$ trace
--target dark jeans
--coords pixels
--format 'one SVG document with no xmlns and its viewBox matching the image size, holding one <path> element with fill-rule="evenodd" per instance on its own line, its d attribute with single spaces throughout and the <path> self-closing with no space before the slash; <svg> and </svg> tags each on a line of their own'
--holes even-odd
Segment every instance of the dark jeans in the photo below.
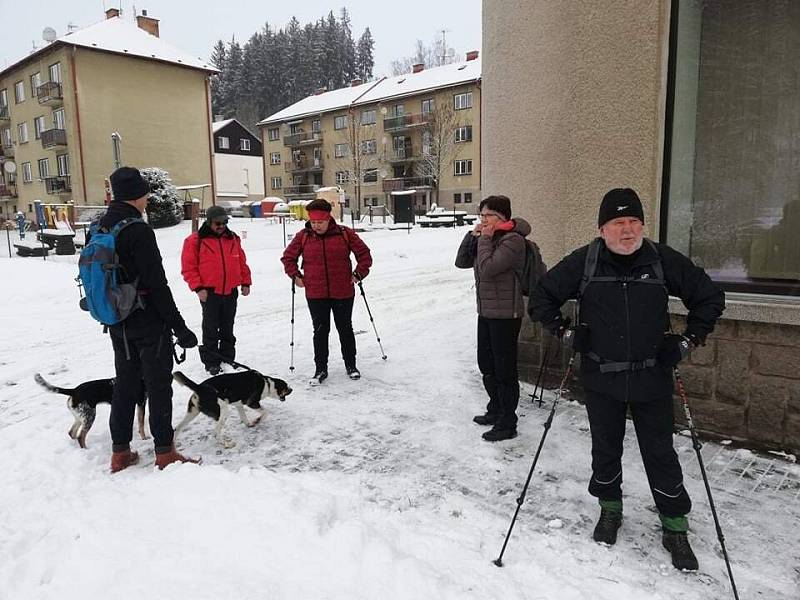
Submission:
<svg viewBox="0 0 800 600">
<path fill-rule="evenodd" d="M 115 358 L 116 380 L 114 386 L 109 424 L 114 451 L 128 449 L 132 436 L 133 421 L 137 402 L 142 396 L 142 386 L 148 394 L 149 423 L 157 453 L 168 450 L 173 441 L 172 412 L 172 375 L 173 359 L 170 334 L 165 330 L 162 335 L 139 337 L 127 331 L 127 353 L 126 342 L 121 336 L 111 335 Z"/>
<path fill-rule="evenodd" d="M 206 302 L 201 303 L 203 316 L 202 325 L 202 341 L 203 347 L 209 349 L 230 360 L 235 360 L 235 345 L 236 339 L 233 332 L 235 318 L 237 307 L 238 290 L 234 289 L 231 294 L 223 296 L 209 290 Z M 219 366 L 222 359 L 200 349 L 200 357 L 206 368 Z"/>
<path fill-rule="evenodd" d="M 478 365 L 483 377 L 483 383 L 490 400 L 486 408 L 487 415 L 496 416 L 496 427 L 502 429 L 516 429 L 517 417 L 515 412 L 518 404 L 520 390 L 518 378 L 517 358 L 518 354 L 518 337 L 521 325 L 521 318 L 511 319 L 491 319 L 478 316 L 477 349 Z"/>
<path fill-rule="evenodd" d="M 642 458 L 653 497 L 660 513 L 665 516 L 676 517 L 686 515 L 691 509 L 691 501 L 684 487 L 681 467 L 673 447 L 673 432 L 674 420 L 672 394 L 646 401 L 630 403 L 631 413 Z M 586 390 L 586 405 L 592 437 L 592 475 L 589 486 L 589 493 L 602 500 L 622 500 L 622 457 L 628 404 L 622 399 Z"/>
<path fill-rule="evenodd" d="M 327 370 L 329 353 L 328 346 L 328 340 L 330 329 L 330 314 L 333 313 L 334 321 L 340 340 L 342 356 L 346 367 L 356 367 L 356 345 L 351 321 L 354 298 L 347 299 L 311 299 L 307 300 L 312 319 L 314 332 L 313 336 L 314 354 L 315 365 L 317 370 Z"/>
</svg>

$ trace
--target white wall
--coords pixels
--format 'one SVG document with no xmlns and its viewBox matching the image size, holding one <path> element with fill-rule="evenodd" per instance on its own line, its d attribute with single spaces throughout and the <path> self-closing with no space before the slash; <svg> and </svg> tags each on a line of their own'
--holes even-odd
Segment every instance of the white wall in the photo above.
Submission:
<svg viewBox="0 0 800 600">
<path fill-rule="evenodd" d="M 249 156 L 226 154 L 215 154 L 214 158 L 216 171 L 217 195 L 221 196 L 227 193 L 240 193 L 249 194 L 249 200 L 259 200 L 264 197 L 263 160 L 262 156 Z M 249 193 L 246 185 L 249 181 Z"/>
</svg>

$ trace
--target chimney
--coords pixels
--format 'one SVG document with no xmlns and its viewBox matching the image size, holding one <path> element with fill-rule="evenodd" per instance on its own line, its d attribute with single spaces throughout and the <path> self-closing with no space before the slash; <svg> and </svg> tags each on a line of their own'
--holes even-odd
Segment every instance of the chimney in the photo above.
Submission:
<svg viewBox="0 0 800 600">
<path fill-rule="evenodd" d="M 315 90 L 314 95 L 319 95 L 324 93 L 328 90 L 327 89 L 326 87 L 320 87 Z"/>
<path fill-rule="evenodd" d="M 412 73 L 416 73 L 421 72 L 424 68 L 424 63 L 417 63 L 413 65 L 412 66 Z"/>
<path fill-rule="evenodd" d="M 359 78 L 355 78 L 357 79 L 352 79 L 350 84 L 352 88 L 353 87 L 356 87 L 362 84 L 363 82 L 363 80 Z"/>
<path fill-rule="evenodd" d="M 110 8 L 105 11 L 106 19 L 110 19 L 112 18 L 119 17 L 120 13 L 120 10 L 116 8 Z"/>
<path fill-rule="evenodd" d="M 468 51 L 466 54 L 466 60 L 469 61 L 477 59 L 479 55 L 479 51 L 478 50 L 474 50 L 472 51 Z"/>
<path fill-rule="evenodd" d="M 143 10 L 141 15 L 137 15 L 136 19 L 138 27 L 150 34 L 156 37 L 159 37 L 159 20 L 151 17 L 147 16 L 147 11 Z"/>
</svg>

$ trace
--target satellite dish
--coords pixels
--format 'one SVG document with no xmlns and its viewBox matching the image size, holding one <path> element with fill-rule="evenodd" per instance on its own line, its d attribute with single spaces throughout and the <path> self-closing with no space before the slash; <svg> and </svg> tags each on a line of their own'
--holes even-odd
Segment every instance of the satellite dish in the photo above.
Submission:
<svg viewBox="0 0 800 600">
<path fill-rule="evenodd" d="M 14 161 L 5 161 L 3 164 L 3 168 L 6 173 L 12 174 L 16 172 L 17 168 L 17 167 Z"/>
<path fill-rule="evenodd" d="M 57 37 L 57 32 L 51 27 L 46 27 L 42 33 L 42 38 L 47 42 L 53 42 Z"/>
</svg>

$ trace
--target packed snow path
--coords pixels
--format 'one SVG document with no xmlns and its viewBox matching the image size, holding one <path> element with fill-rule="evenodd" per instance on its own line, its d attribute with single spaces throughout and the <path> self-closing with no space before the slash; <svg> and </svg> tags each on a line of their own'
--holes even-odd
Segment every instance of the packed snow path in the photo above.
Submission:
<svg viewBox="0 0 800 600">
<path fill-rule="evenodd" d="M 598 508 L 587 492 L 590 441 L 584 409 L 576 403 L 561 402 L 500 570 L 491 564 L 499 552 L 549 410 L 521 400 L 519 438 L 496 444 L 484 443 L 471 417 L 482 410 L 486 400 L 475 362 L 475 322 L 472 274 L 453 268 L 455 250 L 466 229 L 365 232 L 362 236 L 372 249 L 376 265 L 364 286 L 388 360 L 383 361 L 362 300 L 357 296 L 354 316 L 361 381 L 349 381 L 339 358 L 338 339 L 332 331 L 330 379 L 315 389 L 306 384 L 313 370 L 310 318 L 302 294 L 296 295 L 295 372 L 289 373 L 290 289 L 278 260 L 283 246 L 280 225 L 234 219 L 231 227 L 242 233 L 254 280 L 252 296 L 239 299 L 237 360 L 289 381 L 295 392 L 283 403 L 267 402 L 265 419 L 250 430 L 232 413 L 225 428 L 235 448 L 219 448 L 209 418 L 198 417 L 178 442 L 184 453 L 203 456 L 203 466 L 180 465 L 154 472 L 152 442 L 133 438 L 142 462 L 118 475 L 109 475 L 108 406 L 101 406 L 84 451 L 65 435 L 71 421 L 64 398 L 46 392 L 32 381 L 37 370 L 53 383 L 67 385 L 114 375 L 110 342 L 88 315 L 77 310 L 76 257 L 0 258 L 4 295 L 0 360 L 0 470 L 0 600 L 149 597 L 206 599 L 327 598 L 681 599 L 732 597 L 690 439 L 679 436 L 677 445 L 694 505 L 690 536 L 702 568 L 696 575 L 675 572 L 660 542 L 660 529 L 630 426 L 625 457 L 625 519 L 615 548 L 605 548 L 590 541 Z M 788 461 L 707 442 L 703 451 L 741 598 L 796 599 L 800 596 L 800 468 Z M 191 329 L 200 334 L 200 308 L 179 275 L 180 245 L 190 226 L 186 223 L 157 233 L 173 293 Z M 188 391 L 175 385 L 173 423 L 184 415 Z M 180 368 L 196 380 L 204 377 L 195 349 Z"/>
</svg>

